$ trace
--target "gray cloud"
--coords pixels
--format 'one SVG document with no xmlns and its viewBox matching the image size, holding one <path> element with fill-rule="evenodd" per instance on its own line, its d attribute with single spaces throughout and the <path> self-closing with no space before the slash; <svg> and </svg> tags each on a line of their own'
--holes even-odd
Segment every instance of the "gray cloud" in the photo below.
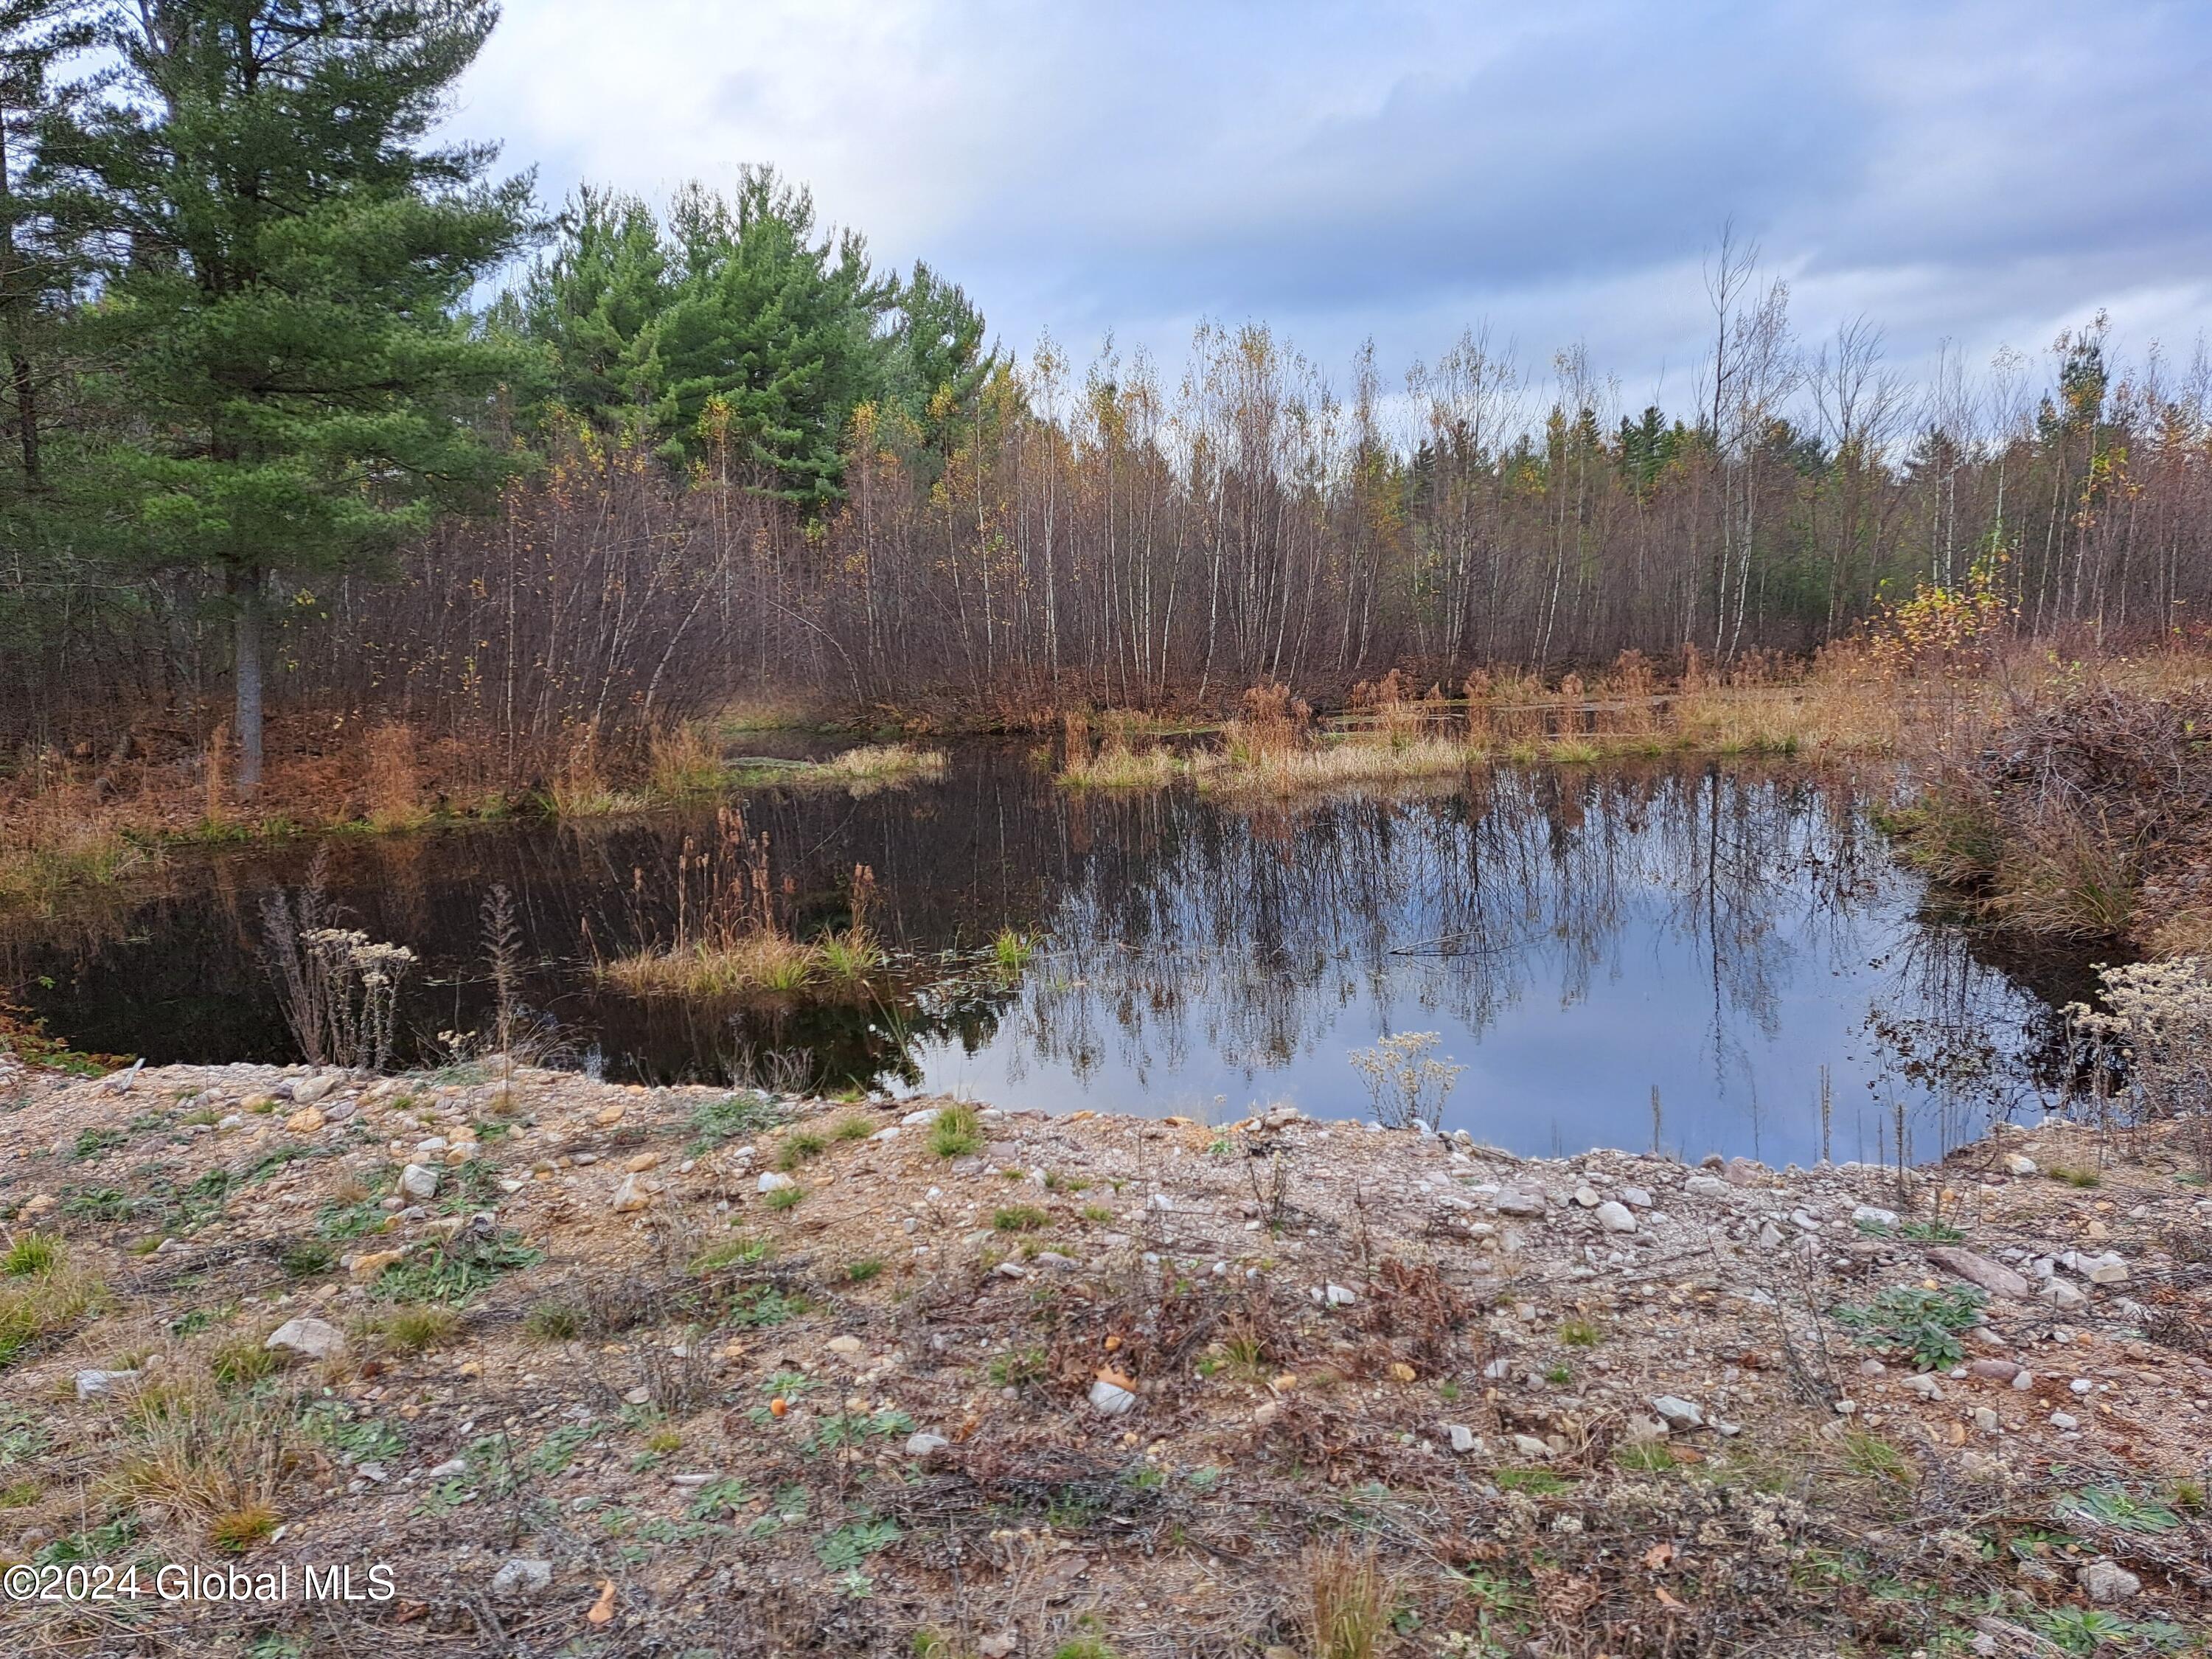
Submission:
<svg viewBox="0 0 2212 1659">
<path fill-rule="evenodd" d="M 1174 360 L 1196 319 L 1268 319 L 1330 364 L 1371 334 L 1390 369 L 1445 349 L 1462 326 L 1486 315 L 1536 358 L 1578 338 L 1639 398 L 1661 375 L 1686 392 L 1705 327 L 1697 262 L 1723 217 L 1733 215 L 1793 283 L 1799 325 L 1815 335 L 1861 311 L 1887 324 L 1896 360 L 1911 368 L 1947 339 L 1977 355 L 2006 342 L 2030 349 L 2105 304 L 2137 346 L 2154 334 L 2183 348 L 2212 315 L 2212 152 L 2199 128 L 2212 67 L 2212 13 L 2195 5 L 2031 0 L 1871 0 L 1854 6 L 1574 0 L 1544 9 L 1440 3 L 973 4 L 951 0 L 516 0 L 464 99 L 465 127 L 500 136 L 556 191 L 587 177 L 656 193 L 685 177 L 726 178 L 742 161 L 771 161 L 813 184 L 824 213 L 864 228 L 885 259 L 927 258 L 963 280 L 1018 348 L 1046 329 L 1079 347 L 1106 331 Z"/>
</svg>

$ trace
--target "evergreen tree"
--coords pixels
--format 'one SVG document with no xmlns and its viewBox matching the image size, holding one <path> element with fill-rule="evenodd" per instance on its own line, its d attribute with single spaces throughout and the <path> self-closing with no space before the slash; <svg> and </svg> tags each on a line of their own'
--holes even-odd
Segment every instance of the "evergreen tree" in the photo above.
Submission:
<svg viewBox="0 0 2212 1659">
<path fill-rule="evenodd" d="M 42 214 L 36 195 L 22 187 L 37 131 L 60 108 L 69 89 L 56 86 L 53 69 L 61 58 L 91 43 L 94 31 L 80 0 L 0 0 L 0 349 L 4 349 L 9 407 L 24 495 L 38 489 L 42 470 L 40 360 L 53 335 L 57 300 L 66 295 L 75 268 L 48 240 L 39 235 Z"/>
<path fill-rule="evenodd" d="M 692 459 L 720 445 L 757 471 L 762 488 L 817 514 L 841 495 L 842 445 L 853 411 L 882 387 L 884 349 L 878 325 L 894 299 L 893 285 L 872 275 L 858 234 L 826 233 L 817 241 L 811 193 L 783 184 L 772 169 L 747 167 L 728 202 L 695 185 L 678 194 L 671 213 L 678 295 L 658 326 L 656 349 L 665 382 L 663 416 L 674 453 Z"/>
<path fill-rule="evenodd" d="M 137 428 L 102 458 L 118 534 L 130 557 L 147 567 L 201 568 L 222 579 L 234 624 L 240 789 L 252 790 L 261 775 L 264 592 L 275 572 L 311 580 L 374 567 L 434 509 L 494 479 L 502 460 L 471 425 L 513 359 L 473 332 L 459 306 L 474 283 L 522 245 L 530 230 L 529 179 L 487 182 L 495 146 L 428 147 L 424 142 L 447 92 L 482 47 L 499 14 L 487 0 L 143 0 L 112 14 L 102 36 L 118 66 L 110 93 L 47 146 L 66 222 L 103 256 L 105 289 L 88 324 L 106 336 Z"/>
<path fill-rule="evenodd" d="M 939 276 L 925 264 L 916 263 L 910 277 L 899 286 L 882 368 L 883 395 L 906 412 L 928 448 L 941 457 L 951 448 L 951 430 L 955 422 L 972 419 L 981 390 L 1000 366 L 998 354 L 983 352 L 984 318 L 959 287 Z"/>
<path fill-rule="evenodd" d="M 667 252 L 653 210 L 638 198 L 586 185 L 562 216 L 554 248 L 531 274 L 513 324 L 544 349 L 550 362 L 545 395 L 562 408 L 608 428 L 647 427 L 655 421 L 665 387 L 655 347 L 659 323 L 675 296 Z"/>
</svg>

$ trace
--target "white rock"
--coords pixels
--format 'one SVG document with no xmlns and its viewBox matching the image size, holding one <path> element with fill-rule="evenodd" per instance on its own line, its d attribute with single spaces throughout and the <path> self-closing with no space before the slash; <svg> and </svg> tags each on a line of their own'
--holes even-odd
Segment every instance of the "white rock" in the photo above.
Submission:
<svg viewBox="0 0 2212 1659">
<path fill-rule="evenodd" d="M 2138 1577 L 2111 1561 L 2099 1560 L 2087 1565 L 2077 1570 L 2076 1577 L 2093 1603 L 2108 1604 L 2130 1599 L 2140 1592 L 2142 1585 Z"/>
<path fill-rule="evenodd" d="M 2087 1301 L 2087 1294 L 2068 1281 L 2053 1276 L 2041 1288 L 2038 1293 L 2041 1299 L 2060 1310 L 2071 1310 L 2083 1306 Z"/>
<path fill-rule="evenodd" d="M 75 1376 L 75 1388 L 77 1399 L 82 1400 L 106 1395 L 115 1383 L 137 1380 L 139 1375 L 137 1370 L 113 1370 L 89 1369 L 77 1371 Z"/>
<path fill-rule="evenodd" d="M 1685 1192 L 1693 1196 L 1713 1198 L 1727 1197 L 1732 1190 L 1729 1182 L 1719 1177 L 1705 1175 L 1691 1176 L 1685 1182 Z"/>
<path fill-rule="evenodd" d="M 2054 1411 L 2049 1419 L 2051 1425 L 2063 1431 L 2075 1431 L 2079 1425 L 2079 1420 L 2071 1414 L 2062 1411 Z"/>
<path fill-rule="evenodd" d="M 553 1575 L 552 1565 L 548 1559 L 514 1558 L 505 1562 L 494 1575 L 490 1588 L 494 1595 L 509 1595 L 533 1593 L 550 1588 Z"/>
<path fill-rule="evenodd" d="M 1621 1200 L 1632 1207 L 1641 1209 L 1651 1207 L 1655 1200 L 1650 1191 L 1639 1187 L 1630 1186 L 1621 1188 Z"/>
<path fill-rule="evenodd" d="M 2000 1419 L 1997 1413 L 1993 1407 L 1981 1407 L 1975 1409 L 1973 1415 L 1977 1427 L 1984 1432 L 1994 1433 L 2000 1429 Z"/>
<path fill-rule="evenodd" d="M 1586 1184 L 1577 1188 L 1573 1194 L 1573 1201 L 1577 1206 L 1586 1209 L 1595 1209 L 1601 1202 L 1600 1194 L 1592 1188 Z"/>
<path fill-rule="evenodd" d="M 1511 1438 L 1516 1455 L 1525 1458 L 1538 1459 L 1548 1457 L 1551 1454 L 1551 1449 L 1544 1441 L 1525 1434 L 1515 1434 Z"/>
<path fill-rule="evenodd" d="M 640 1172 L 624 1175 L 610 1198 L 610 1207 L 617 1213 L 635 1213 L 649 1208 L 654 1200 L 654 1188 L 648 1177 Z"/>
<path fill-rule="evenodd" d="M 940 1115 L 942 1108 L 929 1108 L 917 1110 L 905 1115 L 901 1120 L 902 1126 L 913 1127 L 926 1127 L 934 1122 Z"/>
<path fill-rule="evenodd" d="M 757 1177 L 757 1188 L 759 1193 L 765 1194 L 793 1188 L 798 1184 L 791 1176 L 778 1171 L 764 1171 Z"/>
<path fill-rule="evenodd" d="M 1116 1416 L 1127 1413 L 1137 1404 L 1137 1396 L 1131 1391 L 1103 1377 L 1096 1379 L 1089 1393 L 1089 1404 L 1103 1415 Z"/>
<path fill-rule="evenodd" d="M 1638 1231 L 1638 1221 L 1627 1206 L 1617 1200 L 1607 1200 L 1596 1206 L 1595 1212 L 1598 1220 L 1606 1231 L 1617 1234 L 1632 1234 Z"/>
<path fill-rule="evenodd" d="M 1900 1218 L 1898 1212 L 1870 1205 L 1861 1205 L 1855 1207 L 1851 1218 L 1854 1223 L 1890 1229 L 1899 1226 Z"/>
<path fill-rule="evenodd" d="M 1443 1425 L 1454 1453 L 1467 1454 L 1480 1449 L 1481 1442 L 1468 1425 L 1455 1424 Z"/>
<path fill-rule="evenodd" d="M 427 1200 L 435 1196 L 439 1188 L 441 1177 L 438 1170 L 418 1164 L 410 1163 L 403 1169 L 398 1182 L 399 1192 L 406 1197 L 417 1200 Z"/>
<path fill-rule="evenodd" d="M 2003 1169 L 2011 1176 L 2022 1177 L 2033 1176 L 2039 1173 L 2039 1167 L 2034 1160 L 2019 1153 L 2007 1153 L 2002 1159 Z"/>
<path fill-rule="evenodd" d="M 1909 1375 L 1903 1379 L 1903 1385 L 1910 1391 L 1926 1400 L 1939 1401 L 1943 1397 L 1940 1383 L 1931 1376 L 1923 1373 Z"/>
<path fill-rule="evenodd" d="M 1545 1212 L 1545 1201 L 1541 1194 L 1533 1194 L 1512 1188 L 1505 1188 L 1498 1193 L 1494 1200 L 1494 1207 L 1498 1213 L 1520 1217 L 1541 1217 Z"/>
<path fill-rule="evenodd" d="M 264 1346 L 269 1349 L 284 1349 L 319 1361 L 344 1352 L 347 1344 L 343 1333 L 333 1324 L 310 1316 L 288 1320 L 267 1338 Z"/>
<path fill-rule="evenodd" d="M 948 1438 L 941 1435 L 927 1431 L 917 1431 L 910 1436 L 905 1443 L 905 1449 L 908 1455 L 919 1458 L 927 1456 L 938 1451 L 947 1449 L 951 1443 Z"/>
<path fill-rule="evenodd" d="M 1334 1283 L 1328 1283 L 1324 1289 L 1324 1300 L 1328 1306 L 1344 1306 L 1354 1304 L 1358 1299 L 1358 1293 L 1350 1288 Z"/>
<path fill-rule="evenodd" d="M 431 1468 L 427 1473 L 427 1477 L 436 1481 L 460 1476 L 467 1473 L 468 1466 L 465 1458 L 456 1456 Z"/>
<path fill-rule="evenodd" d="M 1650 1398 L 1650 1403 L 1656 1413 L 1673 1431 L 1693 1430 L 1703 1425 L 1705 1419 L 1698 1405 L 1677 1396 L 1662 1395 Z"/>
<path fill-rule="evenodd" d="M 317 1103 L 329 1094 L 340 1080 L 336 1074 L 326 1074 L 299 1079 L 291 1085 L 290 1097 L 295 1104 L 303 1106 Z"/>
</svg>

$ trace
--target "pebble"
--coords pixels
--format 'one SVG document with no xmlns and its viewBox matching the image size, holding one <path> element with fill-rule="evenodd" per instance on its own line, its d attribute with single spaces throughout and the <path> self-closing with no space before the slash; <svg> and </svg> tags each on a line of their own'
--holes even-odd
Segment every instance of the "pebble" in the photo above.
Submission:
<svg viewBox="0 0 2212 1659">
<path fill-rule="evenodd" d="M 441 1179 L 438 1170 L 416 1163 L 410 1163 L 403 1169 L 398 1182 L 399 1193 L 410 1200 L 426 1200 L 435 1196 Z"/>
<path fill-rule="evenodd" d="M 1705 1419 L 1701 1409 L 1694 1403 L 1677 1396 L 1663 1395 L 1652 1397 L 1649 1402 L 1659 1417 L 1671 1429 L 1678 1431 L 1692 1430 L 1703 1426 Z"/>
<path fill-rule="evenodd" d="M 2020 1375 L 2022 1368 L 2013 1360 L 2000 1358 L 1978 1358 L 1970 1362 L 1967 1370 L 1972 1376 L 1987 1380 L 2010 1383 Z"/>
<path fill-rule="evenodd" d="M 610 1198 L 610 1207 L 617 1213 L 635 1213 L 651 1207 L 655 1199 L 655 1185 L 641 1174 L 624 1175 Z"/>
<path fill-rule="evenodd" d="M 1851 1218 L 1854 1223 L 1893 1229 L 1899 1225 L 1900 1218 L 1898 1212 L 1870 1205 L 1859 1205 L 1853 1209 Z"/>
<path fill-rule="evenodd" d="M 2063 1411 L 2054 1411 L 2049 1419 L 2051 1425 L 2063 1431 L 2074 1431 L 2079 1427 L 2079 1419 L 2069 1413 Z"/>
<path fill-rule="evenodd" d="M 2107 1604 L 2130 1600 L 2140 1592 L 2142 1586 L 2140 1577 L 2109 1560 L 2100 1560 L 2085 1565 L 2077 1570 L 2076 1579 L 2094 1604 Z"/>
<path fill-rule="evenodd" d="M 541 1559 L 514 1558 L 504 1563 L 494 1575 L 490 1588 L 494 1595 L 512 1595 L 534 1593 L 550 1588 L 553 1576 L 552 1563 Z"/>
<path fill-rule="evenodd" d="M 945 1436 L 927 1431 L 917 1431 L 910 1436 L 905 1443 L 905 1450 L 908 1455 L 918 1458 L 926 1457 L 949 1448 L 951 1442 Z"/>
<path fill-rule="evenodd" d="M 1443 1425 L 1453 1452 L 1460 1454 L 1468 1454 L 1480 1450 L 1482 1443 L 1468 1425 L 1457 1424 Z"/>
<path fill-rule="evenodd" d="M 136 1381 L 141 1373 L 136 1370 L 108 1370 L 88 1369 L 76 1371 L 75 1377 L 76 1395 L 80 1401 L 106 1395 L 115 1383 Z"/>
<path fill-rule="evenodd" d="M 1094 1382 L 1088 1395 L 1090 1406 L 1102 1415 L 1116 1416 L 1126 1414 L 1137 1405 L 1137 1396 L 1131 1388 L 1125 1386 L 1123 1382 L 1102 1372 Z"/>
<path fill-rule="evenodd" d="M 1727 1181 L 1711 1176 L 1701 1175 L 1690 1176 L 1685 1182 L 1685 1192 L 1693 1196 L 1713 1198 L 1723 1198 L 1729 1195 L 1731 1189 Z"/>
<path fill-rule="evenodd" d="M 1602 1228 L 1611 1234 L 1632 1234 L 1638 1231 L 1638 1221 L 1627 1206 L 1617 1200 L 1607 1200 L 1596 1206 L 1595 1214 Z"/>
<path fill-rule="evenodd" d="M 2000 1430 L 2001 1420 L 1997 1413 L 1993 1407 L 1981 1407 L 1975 1409 L 1973 1417 L 1976 1426 L 1984 1432 L 1995 1433 Z"/>
<path fill-rule="evenodd" d="M 319 1361 L 344 1352 L 347 1346 L 344 1334 L 337 1327 L 316 1317 L 301 1316 L 287 1321 L 267 1338 L 264 1346 L 269 1349 L 283 1349 Z"/>
<path fill-rule="evenodd" d="M 774 1171 L 765 1171 L 757 1177 L 757 1190 L 763 1194 L 794 1188 L 798 1183 L 789 1175 Z"/>
</svg>

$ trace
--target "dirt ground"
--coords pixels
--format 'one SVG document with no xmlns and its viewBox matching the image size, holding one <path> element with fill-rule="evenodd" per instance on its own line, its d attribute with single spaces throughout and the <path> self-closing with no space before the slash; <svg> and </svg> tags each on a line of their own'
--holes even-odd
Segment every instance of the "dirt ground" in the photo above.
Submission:
<svg viewBox="0 0 2212 1659">
<path fill-rule="evenodd" d="M 498 1063 L 383 1080 L 252 1066 L 0 1078 L 0 1559 L 11 1565 L 0 1646 L 9 1655 L 495 1656 L 1290 1656 L 2065 1655 L 2199 1651 L 2212 1599 L 2212 1206 L 2192 1123 L 2107 1135 L 2060 1123 L 2013 1131 L 1926 1170 L 1703 1168 L 1620 1153 L 1524 1161 L 1460 1139 L 1270 1114 L 1235 1125 L 620 1086 Z"/>
</svg>

